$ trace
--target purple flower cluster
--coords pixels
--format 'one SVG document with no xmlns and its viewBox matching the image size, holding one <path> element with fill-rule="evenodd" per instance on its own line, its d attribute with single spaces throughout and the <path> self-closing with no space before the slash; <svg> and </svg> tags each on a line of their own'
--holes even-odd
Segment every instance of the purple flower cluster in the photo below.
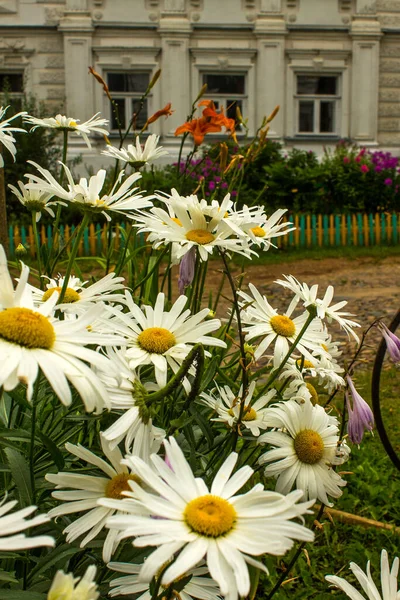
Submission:
<svg viewBox="0 0 400 600">
<path fill-rule="evenodd" d="M 374 171 L 379 172 L 389 169 L 397 169 L 399 161 L 398 157 L 393 156 L 390 152 L 374 151 L 376 152 L 369 152 L 370 158 L 371 156 L 371 161 L 374 166 Z"/>
<path fill-rule="evenodd" d="M 185 161 L 181 161 L 179 168 L 182 175 L 185 175 L 197 181 L 205 181 L 205 195 L 210 196 L 215 190 L 218 184 L 221 190 L 225 190 L 229 187 L 227 181 L 222 181 L 220 163 L 213 160 L 208 156 L 204 158 L 192 159 L 187 166 Z M 235 197 L 237 193 L 236 189 L 231 191 L 231 196 Z M 241 167 L 240 163 L 237 168 Z M 178 166 L 176 162 L 174 166 Z"/>
</svg>

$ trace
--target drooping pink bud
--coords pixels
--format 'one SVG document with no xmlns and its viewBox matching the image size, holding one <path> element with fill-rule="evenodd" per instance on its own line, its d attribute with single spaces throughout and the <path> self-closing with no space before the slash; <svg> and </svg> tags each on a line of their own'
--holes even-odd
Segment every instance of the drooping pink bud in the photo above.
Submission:
<svg viewBox="0 0 400 600">
<path fill-rule="evenodd" d="M 382 322 L 379 323 L 379 328 L 386 342 L 388 352 L 392 361 L 396 363 L 400 362 L 400 340 L 395 334 L 390 331 L 386 325 Z"/>
<path fill-rule="evenodd" d="M 196 248 L 192 247 L 183 257 L 180 263 L 178 285 L 180 295 L 184 294 L 185 288 L 191 284 L 193 280 L 195 272 L 196 254 Z"/>
<path fill-rule="evenodd" d="M 348 421 L 348 433 L 350 441 L 357 444 L 361 443 L 365 430 L 372 431 L 374 424 L 374 417 L 371 409 L 367 403 L 356 390 L 350 376 L 346 377 L 353 402 L 353 408 L 351 408 L 350 399 L 350 394 L 346 391 L 346 400 L 349 418 Z"/>
</svg>

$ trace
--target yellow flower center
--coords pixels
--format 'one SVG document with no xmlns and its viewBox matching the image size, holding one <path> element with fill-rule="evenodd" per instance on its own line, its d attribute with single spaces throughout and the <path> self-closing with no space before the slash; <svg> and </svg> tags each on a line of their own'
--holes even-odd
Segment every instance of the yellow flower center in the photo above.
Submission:
<svg viewBox="0 0 400 600">
<path fill-rule="evenodd" d="M 297 434 L 294 440 L 294 449 L 300 461 L 304 463 L 312 465 L 317 463 L 322 459 L 324 450 L 324 443 L 319 433 L 310 429 L 304 429 Z"/>
<path fill-rule="evenodd" d="M 258 227 L 251 228 L 251 232 L 257 237 L 265 237 L 266 233 L 262 228 L 257 226 Z"/>
<path fill-rule="evenodd" d="M 173 221 L 177 224 L 182 227 L 182 224 L 179 218 L 175 217 L 171 217 L 172 222 Z"/>
<path fill-rule="evenodd" d="M 78 292 L 71 288 L 67 287 L 62 303 L 72 303 L 76 302 L 80 300 L 80 296 Z M 44 302 L 50 298 L 54 292 L 58 292 L 60 295 L 62 288 L 60 287 L 52 287 L 47 290 L 43 295 L 42 300 Z"/>
<path fill-rule="evenodd" d="M 314 405 L 318 404 L 318 400 L 319 396 L 317 391 L 313 385 L 307 381 L 306 386 L 311 395 L 311 401 L 313 405 Z"/>
<path fill-rule="evenodd" d="M 167 329 L 158 327 L 152 327 L 144 330 L 138 335 L 138 343 L 140 347 L 150 353 L 163 354 L 176 344 L 175 336 L 169 331 Z"/>
<path fill-rule="evenodd" d="M 314 364 L 310 361 L 306 359 L 302 360 L 301 358 L 296 360 L 296 363 L 298 367 L 303 367 L 303 369 L 312 369 L 314 368 Z"/>
<path fill-rule="evenodd" d="M 226 500 L 220 497 L 209 494 L 197 498 L 189 502 L 186 507 L 184 513 L 184 519 L 187 524 L 194 532 L 207 537 L 217 538 L 223 536 L 232 530 L 236 521 L 237 515 L 233 506 Z"/>
<path fill-rule="evenodd" d="M 196 229 L 186 232 L 186 239 L 190 241 L 195 242 L 198 244 L 203 245 L 210 243 L 216 239 L 214 235 L 208 231 L 203 229 Z"/>
<path fill-rule="evenodd" d="M 322 343 L 321 346 L 326 352 L 329 352 L 328 346 L 326 344 Z"/>
<path fill-rule="evenodd" d="M 130 486 L 128 482 L 131 480 L 140 483 L 140 479 L 136 476 L 131 474 L 126 474 L 122 473 L 115 476 L 107 483 L 105 491 L 105 495 L 107 498 L 120 499 L 126 498 L 122 493 L 126 491 L 132 491 Z"/>
<path fill-rule="evenodd" d="M 290 318 L 285 315 L 277 315 L 272 317 L 270 321 L 271 326 L 274 331 L 279 335 L 286 337 L 293 337 L 296 331 L 294 322 Z"/>
<path fill-rule="evenodd" d="M 77 127 L 77 122 L 73 120 L 71 120 L 69 124 L 70 127 Z"/>
<path fill-rule="evenodd" d="M 49 320 L 38 312 L 25 308 L 13 307 L 0 312 L 0 338 L 19 345 L 25 347 L 33 349 L 37 348 L 44 349 L 51 349 L 55 340 L 55 332 L 53 327 Z"/>
<path fill-rule="evenodd" d="M 245 421 L 252 421 L 256 419 L 257 418 L 257 414 L 255 410 L 255 409 L 248 405 L 244 407 L 244 408 L 242 420 Z"/>
</svg>

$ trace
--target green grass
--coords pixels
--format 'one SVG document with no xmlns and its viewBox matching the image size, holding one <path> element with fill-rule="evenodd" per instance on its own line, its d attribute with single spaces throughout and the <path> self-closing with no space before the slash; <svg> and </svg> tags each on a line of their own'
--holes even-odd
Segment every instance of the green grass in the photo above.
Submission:
<svg viewBox="0 0 400 600">
<path fill-rule="evenodd" d="M 310 562 L 308 565 L 305 553 L 300 556 L 288 579 L 295 578 L 281 588 L 274 596 L 274 600 L 303 600 L 307 599 L 320 600 L 334 597 L 340 599 L 348 598 L 337 589 L 329 588 L 323 577 L 328 574 L 339 574 L 354 584 L 355 580 L 348 568 L 350 561 L 356 562 L 364 570 L 367 560 L 371 560 L 372 571 L 376 574 L 376 583 L 380 582 L 380 553 L 382 548 L 387 548 L 390 560 L 399 554 L 400 542 L 400 534 L 389 531 L 350 525 L 331 521 L 325 517 L 321 521 L 323 530 L 317 531 L 315 543 L 306 546 Z M 377 433 L 373 435 L 367 433 L 359 449 L 353 445 L 350 461 L 339 469 L 353 472 L 344 476 L 348 483 L 341 498 L 334 503 L 334 508 L 371 519 L 400 526 L 400 475 L 386 455 Z M 381 401 L 383 418 L 395 448 L 400 454 L 400 372 L 394 367 L 382 374 Z M 277 579 L 276 561 L 270 558 L 269 565 L 271 576 L 265 578 L 257 596 L 265 600 Z M 355 378 L 357 388 L 366 400 L 370 401 L 370 373 L 361 371 Z M 292 554 L 285 556 L 284 563 L 288 563 Z"/>
</svg>

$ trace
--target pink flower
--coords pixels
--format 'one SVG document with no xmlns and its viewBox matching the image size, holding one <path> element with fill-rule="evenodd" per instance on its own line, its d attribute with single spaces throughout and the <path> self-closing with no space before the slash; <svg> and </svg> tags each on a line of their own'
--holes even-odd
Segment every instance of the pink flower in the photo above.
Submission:
<svg viewBox="0 0 400 600">
<path fill-rule="evenodd" d="M 364 165 L 361 165 L 360 170 L 364 173 L 370 172 L 369 171 L 370 169 L 369 168 L 366 164 L 362 164 Z"/>
<path fill-rule="evenodd" d="M 400 340 L 395 334 L 391 332 L 383 322 L 379 322 L 379 328 L 386 342 L 388 352 L 392 361 L 396 363 L 400 362 Z"/>
<path fill-rule="evenodd" d="M 387 186 L 391 186 L 393 182 L 391 178 L 387 178 L 384 180 L 384 184 Z"/>
<path fill-rule="evenodd" d="M 343 159 L 343 163 L 346 164 L 350 163 L 350 158 L 347 156 L 346 155 Z"/>
<path fill-rule="evenodd" d="M 356 390 L 350 376 L 346 377 L 353 401 L 353 410 L 351 406 L 348 392 L 346 392 L 346 402 L 349 416 L 348 423 L 348 435 L 352 443 L 360 444 L 363 438 L 364 432 L 365 430 L 372 431 L 374 424 L 374 416 L 369 406 Z"/>
</svg>

